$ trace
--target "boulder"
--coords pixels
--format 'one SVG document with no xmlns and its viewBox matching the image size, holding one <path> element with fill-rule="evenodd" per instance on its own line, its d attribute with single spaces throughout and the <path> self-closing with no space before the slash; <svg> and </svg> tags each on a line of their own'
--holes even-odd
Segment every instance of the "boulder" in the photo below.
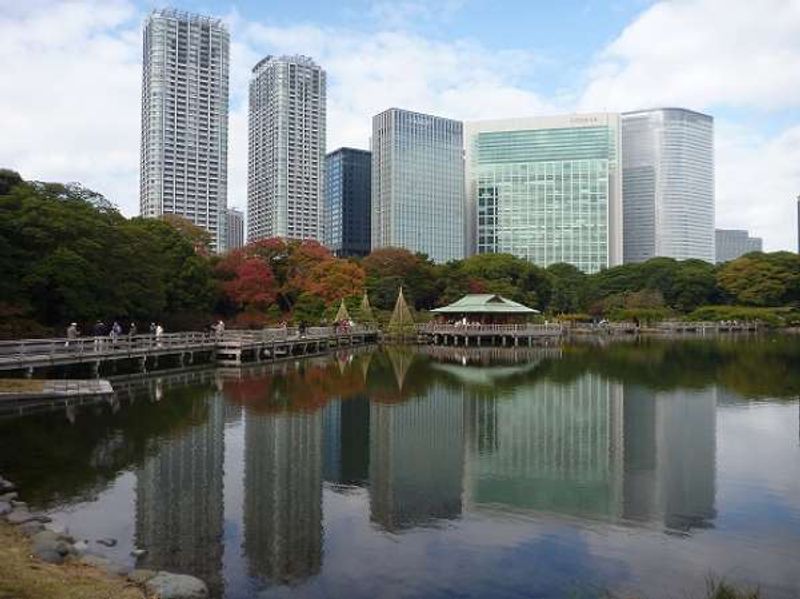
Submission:
<svg viewBox="0 0 800 599">
<path fill-rule="evenodd" d="M 17 526 L 17 530 L 26 536 L 30 537 L 46 529 L 43 524 L 35 520 L 21 524 Z"/>
<path fill-rule="evenodd" d="M 16 485 L 10 481 L 0 477 L 0 493 L 4 493 L 11 492 L 16 490 Z"/>
<path fill-rule="evenodd" d="M 6 520 L 11 524 L 17 525 L 32 521 L 38 521 L 37 517 L 29 512 L 26 508 L 18 508 L 5 515 Z"/>
<path fill-rule="evenodd" d="M 0 501 L 0 516 L 4 516 L 12 511 L 12 507 L 9 502 L 4 501 Z"/>
<path fill-rule="evenodd" d="M 0 501 L 10 502 L 12 500 L 17 499 L 19 493 L 15 492 L 10 492 L 8 493 L 0 494 Z"/>
<path fill-rule="evenodd" d="M 10 502 L 11 506 L 15 508 L 23 508 L 27 509 L 28 507 L 27 503 L 23 501 L 12 499 Z"/>
<path fill-rule="evenodd" d="M 68 536 L 68 528 L 62 523 L 54 522 L 50 522 L 44 525 L 45 529 L 46 529 L 62 536 Z"/>
<path fill-rule="evenodd" d="M 208 595 L 208 590 L 206 584 L 198 578 L 186 575 L 174 574 L 166 572 L 160 572 L 145 583 L 145 588 L 147 592 L 156 596 L 162 599 L 207 599 Z"/>
<path fill-rule="evenodd" d="M 35 534 L 32 538 L 33 543 L 32 547 L 32 551 L 35 556 L 44 561 L 51 563 L 61 563 L 65 557 L 70 553 L 71 545 L 64 540 L 61 536 L 51 531 L 44 530 Z"/>
<path fill-rule="evenodd" d="M 128 574 L 128 579 L 132 582 L 136 584 L 144 585 L 148 581 L 157 575 L 157 571 L 146 569 L 135 569 Z"/>
<path fill-rule="evenodd" d="M 86 541 L 82 540 L 76 542 L 72 544 L 73 550 L 76 554 L 81 555 L 85 553 L 89 549 L 89 545 Z"/>
<path fill-rule="evenodd" d="M 131 570 L 128 567 L 117 563 L 107 558 L 91 554 L 85 554 L 80 559 L 81 562 L 99 569 L 107 574 L 116 575 L 125 575 Z"/>
</svg>

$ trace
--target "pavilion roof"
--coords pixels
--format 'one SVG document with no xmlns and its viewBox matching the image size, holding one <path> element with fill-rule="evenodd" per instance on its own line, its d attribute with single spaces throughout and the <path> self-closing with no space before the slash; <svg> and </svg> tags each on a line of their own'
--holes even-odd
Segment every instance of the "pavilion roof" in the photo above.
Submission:
<svg viewBox="0 0 800 599">
<path fill-rule="evenodd" d="M 471 313 L 482 314 L 536 314 L 540 313 L 539 311 L 508 299 L 496 294 L 468 294 L 450 305 L 430 310 L 434 313 L 447 314 L 467 314 Z"/>
</svg>

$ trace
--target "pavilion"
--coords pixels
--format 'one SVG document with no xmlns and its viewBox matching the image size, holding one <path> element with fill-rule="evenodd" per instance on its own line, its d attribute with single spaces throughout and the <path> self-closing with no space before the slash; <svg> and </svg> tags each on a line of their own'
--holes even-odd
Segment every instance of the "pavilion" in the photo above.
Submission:
<svg viewBox="0 0 800 599">
<path fill-rule="evenodd" d="M 528 317 L 541 313 L 539 311 L 508 299 L 496 294 L 469 294 L 449 305 L 431 310 L 439 323 L 484 324 L 515 324 L 524 323 Z"/>
</svg>

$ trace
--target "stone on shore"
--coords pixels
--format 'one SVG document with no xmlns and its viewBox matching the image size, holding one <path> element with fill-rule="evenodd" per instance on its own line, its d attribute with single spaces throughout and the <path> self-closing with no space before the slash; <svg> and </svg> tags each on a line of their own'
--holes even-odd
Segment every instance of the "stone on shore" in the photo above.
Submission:
<svg viewBox="0 0 800 599">
<path fill-rule="evenodd" d="M 10 502 L 10 501 L 18 498 L 18 494 L 15 490 L 15 492 L 11 492 L 2 494 L 0 494 L 0 501 Z"/>
<path fill-rule="evenodd" d="M 46 524 L 45 523 L 44 528 L 57 534 L 64 536 L 68 536 L 68 530 L 66 526 L 62 523 L 50 522 Z"/>
<path fill-rule="evenodd" d="M 156 571 L 147 569 L 135 569 L 128 574 L 128 579 L 132 582 L 136 584 L 144 585 L 148 581 L 153 578 L 158 574 Z"/>
<path fill-rule="evenodd" d="M 71 545 L 61 536 L 51 531 L 43 530 L 32 536 L 32 551 L 35 556 L 46 562 L 58 564 L 63 562 L 64 558 L 70 553 Z"/>
<path fill-rule="evenodd" d="M 14 499 L 13 498 L 10 502 L 11 506 L 15 508 L 27 508 L 28 506 L 26 502 Z"/>
<path fill-rule="evenodd" d="M 16 490 L 16 485 L 10 481 L 0 477 L 0 493 L 4 493 L 11 492 Z"/>
<path fill-rule="evenodd" d="M 80 561 L 86 564 L 97 568 L 108 574 L 122 576 L 126 575 L 131 569 L 121 564 L 116 563 L 109 559 L 101 556 L 90 554 L 86 554 L 80 557 Z"/>
<path fill-rule="evenodd" d="M 161 599 L 207 599 L 208 595 L 208 590 L 206 584 L 198 578 L 186 575 L 174 574 L 166 572 L 159 572 L 156 576 L 148 580 L 145 584 L 145 588 L 148 593 L 155 595 Z"/>
<path fill-rule="evenodd" d="M 28 522 L 35 521 L 42 523 L 46 523 L 51 521 L 50 517 L 43 515 L 29 512 L 27 508 L 23 507 L 16 508 L 5 516 L 6 520 L 11 524 L 16 525 Z"/>
<path fill-rule="evenodd" d="M 76 554 L 81 555 L 85 553 L 89 548 L 89 544 L 84 540 L 73 543 L 73 549 Z"/>
<path fill-rule="evenodd" d="M 12 507 L 9 502 L 4 501 L 0 501 L 0 516 L 4 516 L 12 511 Z"/>
<path fill-rule="evenodd" d="M 43 524 L 35 520 L 21 524 L 17 526 L 17 530 L 26 536 L 31 537 L 45 529 Z"/>
</svg>

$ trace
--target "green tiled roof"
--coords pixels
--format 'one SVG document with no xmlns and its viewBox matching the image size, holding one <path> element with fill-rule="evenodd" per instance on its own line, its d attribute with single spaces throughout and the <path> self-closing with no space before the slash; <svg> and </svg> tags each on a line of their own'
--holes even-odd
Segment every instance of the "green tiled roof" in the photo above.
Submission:
<svg viewBox="0 0 800 599">
<path fill-rule="evenodd" d="M 521 304 L 495 294 L 470 294 L 447 306 L 430 310 L 434 313 L 460 314 L 473 313 L 508 314 L 536 314 L 540 311 L 525 306 Z"/>
</svg>

